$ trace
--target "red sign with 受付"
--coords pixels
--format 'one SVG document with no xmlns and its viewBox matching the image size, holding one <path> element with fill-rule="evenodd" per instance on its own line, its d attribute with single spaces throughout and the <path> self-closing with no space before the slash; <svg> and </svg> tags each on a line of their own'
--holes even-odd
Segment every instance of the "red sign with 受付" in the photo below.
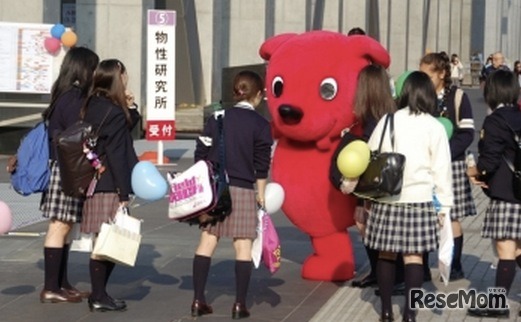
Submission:
<svg viewBox="0 0 521 322">
<path fill-rule="evenodd" d="M 167 121 L 161 120 L 157 121 L 151 120 L 147 120 L 146 137 L 147 140 L 155 141 L 164 140 L 175 140 L 175 120 L 171 120 Z"/>
</svg>

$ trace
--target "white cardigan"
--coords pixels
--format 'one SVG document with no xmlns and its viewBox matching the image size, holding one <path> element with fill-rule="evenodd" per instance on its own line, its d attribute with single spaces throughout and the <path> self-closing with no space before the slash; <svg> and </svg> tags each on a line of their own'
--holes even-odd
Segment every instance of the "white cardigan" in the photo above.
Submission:
<svg viewBox="0 0 521 322">
<path fill-rule="evenodd" d="M 433 190 L 442 205 L 442 212 L 448 215 L 453 202 L 452 181 L 452 173 L 450 151 L 447 135 L 443 126 L 437 119 L 427 113 L 411 114 L 409 108 L 407 107 L 397 111 L 394 116 L 394 151 L 401 153 L 406 156 L 402 190 L 400 195 L 378 199 L 381 201 L 386 202 L 409 203 L 433 201 Z M 384 115 L 378 123 L 370 138 L 368 143 L 371 150 L 377 150 L 386 117 Z M 388 124 L 381 152 L 392 152 Z"/>
</svg>

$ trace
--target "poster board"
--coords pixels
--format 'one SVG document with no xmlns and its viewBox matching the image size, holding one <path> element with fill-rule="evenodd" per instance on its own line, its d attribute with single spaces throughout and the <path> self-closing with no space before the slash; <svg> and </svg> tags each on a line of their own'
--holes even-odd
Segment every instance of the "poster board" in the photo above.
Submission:
<svg viewBox="0 0 521 322">
<path fill-rule="evenodd" d="M 54 55 L 49 54 L 44 46 L 44 41 L 46 37 L 51 37 L 50 30 L 53 25 L 49 24 L 40 24 L 18 23 L 0 22 L 0 66 L 0 93 L 12 93 L 45 94 L 50 93 L 53 81 L 55 80 L 59 72 L 59 68 L 66 51 L 62 48 Z"/>
</svg>

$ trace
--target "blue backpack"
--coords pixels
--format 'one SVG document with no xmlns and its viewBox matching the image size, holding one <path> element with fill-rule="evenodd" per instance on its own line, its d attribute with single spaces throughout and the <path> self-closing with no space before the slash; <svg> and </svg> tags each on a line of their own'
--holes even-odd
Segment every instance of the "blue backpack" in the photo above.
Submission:
<svg viewBox="0 0 521 322">
<path fill-rule="evenodd" d="M 46 121 L 42 121 L 33 127 L 22 140 L 16 154 L 17 160 L 15 171 L 11 175 L 11 184 L 16 192 L 24 196 L 45 191 L 47 190 L 49 184 L 51 172 L 49 166 L 49 145 Z"/>
</svg>

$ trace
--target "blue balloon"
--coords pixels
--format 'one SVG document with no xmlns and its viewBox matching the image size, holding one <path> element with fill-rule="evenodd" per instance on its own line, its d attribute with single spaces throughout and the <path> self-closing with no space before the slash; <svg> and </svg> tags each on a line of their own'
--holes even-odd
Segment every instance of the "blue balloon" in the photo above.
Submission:
<svg viewBox="0 0 521 322">
<path fill-rule="evenodd" d="M 65 28 L 65 26 L 61 24 L 56 24 L 51 28 L 50 32 L 53 38 L 61 39 L 62 34 L 66 31 Z"/>
<path fill-rule="evenodd" d="M 132 170 L 131 180 L 132 188 L 135 195 L 140 198 L 149 201 L 155 201 L 163 198 L 167 194 L 168 185 L 166 180 L 157 169 L 154 164 L 149 161 L 139 161 Z"/>
</svg>

